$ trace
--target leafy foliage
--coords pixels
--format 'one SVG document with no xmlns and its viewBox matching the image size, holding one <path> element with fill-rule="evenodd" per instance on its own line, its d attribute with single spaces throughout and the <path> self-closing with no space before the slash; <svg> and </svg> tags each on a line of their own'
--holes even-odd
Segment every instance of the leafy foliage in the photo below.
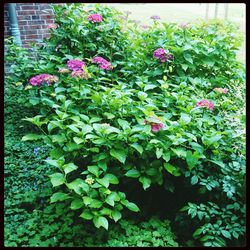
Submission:
<svg viewBox="0 0 250 250">
<path fill-rule="evenodd" d="M 23 141 L 43 139 L 51 148 L 50 158 L 46 161 L 54 171 L 49 176 L 55 192 L 50 199 L 51 203 L 61 203 L 69 207 L 77 217 L 92 222 L 95 227 L 108 230 L 112 224 L 111 220 L 118 223 L 126 209 L 135 212 L 143 211 L 134 200 L 130 200 L 127 195 L 127 190 L 120 189 L 129 179 L 137 180 L 145 191 L 158 185 L 163 187 L 170 192 L 175 192 L 175 180 L 184 185 L 188 182 L 198 200 L 205 200 L 204 204 L 197 205 L 183 198 L 182 202 L 190 205 L 183 208 L 194 220 L 198 215 L 194 236 L 206 235 L 200 239 L 204 246 L 223 246 L 233 244 L 230 237 L 244 236 L 245 172 L 245 138 L 243 109 L 245 72 L 243 65 L 236 61 L 236 51 L 240 44 L 239 34 L 232 23 L 224 24 L 216 20 L 196 23 L 185 28 L 172 24 L 154 22 L 149 29 L 143 30 L 136 24 L 119 19 L 120 12 L 98 4 L 94 9 L 87 11 L 77 4 L 69 4 L 63 8 L 55 7 L 59 27 L 51 32 L 51 36 L 43 47 L 37 61 L 31 63 L 25 74 L 17 64 L 13 63 L 12 72 L 15 76 L 7 80 L 16 82 L 17 88 L 28 94 L 19 101 L 39 108 L 37 115 L 23 119 L 35 125 L 40 132 L 29 134 L 23 137 Z M 67 67 L 67 60 L 79 58 L 86 62 L 85 77 L 73 77 L 68 73 L 60 73 L 59 69 Z M 32 76 L 46 73 L 55 75 L 59 78 L 51 85 L 32 86 L 27 83 Z M 163 63 L 153 57 L 153 53 L 158 47 L 167 48 L 175 58 Z M 104 70 L 93 64 L 91 59 L 96 56 L 102 56 L 112 63 L 112 70 Z M 214 223 L 203 224 L 202 220 L 210 215 L 211 209 L 216 211 L 219 219 Z M 88 20 L 88 14 L 101 13 L 104 21 L 100 23 L 93 23 Z M 202 99 L 208 99 L 214 104 L 214 108 L 208 109 L 195 106 Z M 228 215 L 225 210 L 235 218 L 240 219 L 239 225 L 235 225 L 235 219 L 229 220 L 229 228 L 222 222 Z M 218 87 L 227 87 L 229 92 L 224 94 L 213 91 Z M 10 54 L 19 49 L 10 45 Z M 28 62 L 25 57 L 21 64 L 23 68 Z M 236 205 L 243 209 L 230 209 Z M 27 53 L 21 49 L 20 55 Z M 177 217 L 182 215 L 176 211 Z M 9 56 L 10 61 L 14 58 Z"/>
</svg>

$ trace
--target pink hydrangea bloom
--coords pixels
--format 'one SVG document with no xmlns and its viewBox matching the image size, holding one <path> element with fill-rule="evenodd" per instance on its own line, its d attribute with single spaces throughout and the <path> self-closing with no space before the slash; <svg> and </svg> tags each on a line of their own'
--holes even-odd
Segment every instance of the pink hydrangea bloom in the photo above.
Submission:
<svg viewBox="0 0 250 250">
<path fill-rule="evenodd" d="M 59 80 L 57 76 L 52 75 L 48 74 L 42 74 L 35 76 L 30 79 L 29 82 L 31 85 L 35 86 L 39 86 L 43 84 L 44 83 L 48 83 L 46 84 L 51 85 L 53 83 L 58 81 Z"/>
<path fill-rule="evenodd" d="M 155 118 L 160 121 L 159 122 L 159 123 L 150 122 L 146 120 L 144 120 L 145 125 L 146 124 L 150 124 L 151 128 L 152 133 L 153 132 L 157 132 L 163 128 L 164 128 L 164 125 L 158 117 L 153 117 Z"/>
<path fill-rule="evenodd" d="M 214 108 L 214 104 L 208 100 L 204 99 L 200 101 L 196 104 L 196 107 L 205 107 L 211 110 L 215 109 Z"/>
<path fill-rule="evenodd" d="M 161 16 L 154 15 L 150 17 L 151 19 L 156 20 L 162 19 L 159 17 Z"/>
<path fill-rule="evenodd" d="M 166 51 L 166 50 L 162 48 L 159 48 L 155 50 L 153 54 L 154 57 L 159 59 L 161 62 L 172 61 L 174 58 L 172 54 L 168 53 L 168 51 Z"/>
<path fill-rule="evenodd" d="M 75 71 L 76 70 L 82 70 L 82 67 L 87 65 L 82 61 L 77 59 L 72 59 L 74 60 L 69 60 L 67 63 L 68 68 Z"/>
<path fill-rule="evenodd" d="M 47 28 L 48 26 L 48 29 L 55 29 L 59 26 L 57 24 L 53 23 L 52 24 L 48 24 Z"/>
<path fill-rule="evenodd" d="M 89 14 L 88 20 L 92 21 L 93 23 L 102 22 L 103 20 L 102 16 L 99 14 L 91 14 L 90 16 Z"/>
<path fill-rule="evenodd" d="M 100 69 L 103 69 L 108 70 L 112 69 L 112 64 L 103 58 L 98 56 L 96 58 L 95 56 L 92 60 L 92 62 L 98 64 Z"/>
<path fill-rule="evenodd" d="M 226 88 L 215 88 L 213 89 L 215 92 L 222 93 L 228 93 L 229 90 Z"/>
</svg>

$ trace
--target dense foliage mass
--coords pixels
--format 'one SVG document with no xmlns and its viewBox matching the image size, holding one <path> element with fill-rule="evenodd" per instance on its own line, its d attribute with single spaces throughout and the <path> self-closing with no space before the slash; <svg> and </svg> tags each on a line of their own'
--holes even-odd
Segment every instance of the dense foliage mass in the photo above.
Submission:
<svg viewBox="0 0 250 250">
<path fill-rule="evenodd" d="M 176 246 L 175 237 L 171 232 L 167 218 L 174 222 L 173 227 L 181 245 L 228 246 L 240 246 L 244 244 L 245 228 L 245 175 L 244 86 L 245 76 L 244 67 L 236 59 L 236 52 L 240 44 L 239 34 L 233 24 L 214 21 L 179 26 L 171 23 L 160 23 L 158 16 L 153 16 L 151 27 L 139 26 L 137 22 L 128 21 L 129 12 L 124 16 L 115 10 L 99 5 L 89 10 L 77 4 L 70 4 L 64 7 L 56 7 L 56 25 L 51 26 L 51 35 L 42 48 L 34 48 L 35 59 L 31 62 L 27 51 L 9 43 L 7 58 L 12 64 L 10 77 L 6 80 L 14 85 L 26 95 L 18 99 L 26 107 L 35 106 L 38 115 L 23 119 L 34 124 L 40 132 L 24 135 L 23 141 L 36 141 L 42 139 L 50 148 L 49 153 L 50 157 L 45 160 L 49 176 L 54 189 L 50 201 L 55 209 L 62 207 L 83 224 L 107 229 L 110 236 L 116 227 L 114 223 L 119 223 L 126 231 L 137 232 L 135 236 L 127 233 L 128 239 L 114 236 L 107 244 L 119 246 L 133 245 L 148 246 Z M 153 218 L 147 223 L 135 225 L 121 218 L 125 216 L 132 217 L 128 210 L 139 213 L 138 219 L 149 218 L 152 214 L 160 216 L 161 220 Z M 63 220 L 72 219 L 65 215 Z M 96 240 L 92 244 L 98 244 Z"/>
</svg>

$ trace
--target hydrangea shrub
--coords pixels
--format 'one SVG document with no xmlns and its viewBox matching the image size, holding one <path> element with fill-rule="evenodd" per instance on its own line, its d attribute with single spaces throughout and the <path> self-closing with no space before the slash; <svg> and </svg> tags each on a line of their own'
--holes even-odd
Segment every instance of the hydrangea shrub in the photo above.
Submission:
<svg viewBox="0 0 250 250">
<path fill-rule="evenodd" d="M 214 203 L 222 209 L 233 204 L 244 205 L 245 166 L 243 96 L 244 68 L 236 59 L 236 52 L 240 44 L 237 31 L 232 23 L 225 25 L 219 21 L 203 22 L 181 26 L 170 23 L 160 23 L 158 16 L 152 17 L 152 26 L 145 28 L 128 21 L 128 15 L 123 19 L 118 11 L 99 5 L 89 11 L 76 4 L 70 4 L 63 8 L 56 7 L 57 19 L 57 28 L 51 31 L 51 36 L 43 48 L 48 54 L 43 60 L 48 64 L 37 65 L 27 82 L 27 86 L 34 85 L 27 90 L 26 85 L 19 89 L 26 88 L 31 105 L 39 105 L 40 113 L 32 118 L 25 118 L 40 128 L 41 134 L 27 134 L 22 140 L 33 140 L 42 139 L 53 148 L 47 163 L 57 167 L 58 171 L 50 176 L 55 192 L 51 198 L 51 202 L 65 202 L 85 220 L 92 220 L 95 226 L 107 229 L 111 220 L 116 222 L 121 218 L 124 208 L 135 212 L 141 211 L 134 201 L 128 200 L 126 194 L 119 189 L 120 184 L 136 180 L 141 183 L 144 191 L 154 185 L 164 186 L 169 192 L 174 192 L 174 179 L 178 178 L 183 182 L 193 186 L 197 196 Z M 244 230 L 236 231 L 233 226 L 224 225 L 219 214 L 214 222 L 209 215 L 210 205 L 204 205 L 200 212 L 194 208 L 197 204 L 189 203 L 184 209 L 193 219 L 198 215 L 197 222 L 201 226 L 194 236 L 209 245 L 225 246 L 231 237 L 237 238 L 244 235 Z M 217 223 L 217 240 L 213 241 L 207 228 Z M 236 212 L 234 216 L 241 219 L 239 227 L 244 228 L 244 209 Z M 234 221 L 228 221 L 229 225 L 233 225 Z"/>
</svg>

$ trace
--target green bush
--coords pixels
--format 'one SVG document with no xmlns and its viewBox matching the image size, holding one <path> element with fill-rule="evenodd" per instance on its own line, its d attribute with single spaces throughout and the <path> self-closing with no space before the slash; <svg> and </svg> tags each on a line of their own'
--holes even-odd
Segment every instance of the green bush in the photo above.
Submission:
<svg viewBox="0 0 250 250">
<path fill-rule="evenodd" d="M 245 75 L 244 68 L 236 59 L 236 51 L 240 45 L 239 35 L 233 24 L 224 24 L 216 20 L 207 23 L 201 22 L 185 27 L 174 24 L 162 24 L 155 20 L 150 28 L 145 30 L 136 24 L 119 19 L 120 12 L 98 5 L 91 11 L 83 11 L 82 5 L 70 4 L 65 7 L 56 9 L 58 27 L 51 31 L 51 37 L 42 49 L 41 58 L 36 63 L 25 83 L 17 87 L 28 91 L 24 99 L 41 109 L 37 116 L 24 119 L 37 126 L 41 133 L 28 134 L 23 137 L 24 141 L 43 139 L 51 147 L 50 158 L 46 162 L 57 169 L 50 177 L 55 192 L 50 199 L 51 203 L 62 202 L 74 210 L 76 215 L 93 222 L 96 227 L 108 229 L 111 218 L 116 222 L 121 219 L 124 208 L 137 212 L 144 210 L 135 204 L 141 200 L 139 196 L 131 202 L 126 192 L 138 181 L 145 191 L 158 185 L 175 194 L 178 185 L 190 187 L 200 206 L 186 199 L 184 189 L 180 207 L 176 208 L 176 220 L 181 224 L 182 213 L 177 211 L 187 204 L 181 211 L 187 211 L 195 221 L 195 227 L 191 228 L 195 238 L 199 238 L 204 246 L 224 246 L 233 244 L 244 245 L 245 225 L 245 164 L 244 99 L 244 85 Z M 81 67 L 78 72 L 66 70 L 68 61 L 75 59 L 84 60 L 86 66 Z M 89 14 L 101 13 L 103 21 L 94 23 L 88 20 Z M 92 61 L 96 56 L 104 58 L 108 61 L 98 66 Z M 154 54 L 158 48 L 166 49 L 163 57 Z M 40 76 L 27 81 L 37 74 L 43 74 L 43 84 L 40 86 Z M 234 237 L 239 241 L 229 241 Z M 184 222 L 191 225 L 188 219 Z M 181 226 L 177 231 L 182 233 Z"/>
</svg>

